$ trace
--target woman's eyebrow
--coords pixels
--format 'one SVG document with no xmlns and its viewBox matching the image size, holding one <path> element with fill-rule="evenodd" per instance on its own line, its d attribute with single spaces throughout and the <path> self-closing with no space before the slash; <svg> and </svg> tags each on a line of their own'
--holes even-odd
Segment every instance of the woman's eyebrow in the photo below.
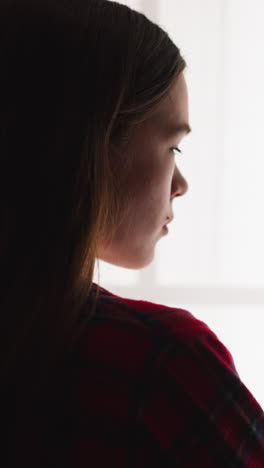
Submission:
<svg viewBox="0 0 264 468">
<path fill-rule="evenodd" d="M 171 134 L 175 134 L 178 133 L 183 132 L 187 134 L 188 134 L 192 132 L 192 130 L 189 124 L 185 122 L 182 123 L 177 125 L 171 126 L 169 130 Z"/>
</svg>

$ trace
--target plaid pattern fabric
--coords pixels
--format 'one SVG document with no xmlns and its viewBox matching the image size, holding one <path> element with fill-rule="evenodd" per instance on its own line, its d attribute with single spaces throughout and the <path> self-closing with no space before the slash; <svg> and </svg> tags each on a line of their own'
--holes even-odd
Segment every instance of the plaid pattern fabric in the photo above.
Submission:
<svg viewBox="0 0 264 468">
<path fill-rule="evenodd" d="M 99 302 L 93 319 L 88 322 L 87 329 L 78 350 L 72 385 L 73 426 L 72 453 L 75 468 L 101 468 L 105 467 L 126 468 L 171 468 L 179 467 L 226 468 L 237 467 L 264 468 L 264 413 L 250 392 L 240 380 L 229 352 L 207 325 L 197 319 L 188 311 L 149 302 L 122 298 L 101 288 Z"/>
</svg>

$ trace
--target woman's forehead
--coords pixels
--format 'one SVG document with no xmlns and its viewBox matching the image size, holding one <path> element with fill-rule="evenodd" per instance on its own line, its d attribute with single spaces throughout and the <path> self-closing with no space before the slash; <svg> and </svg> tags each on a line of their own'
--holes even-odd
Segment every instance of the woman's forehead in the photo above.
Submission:
<svg viewBox="0 0 264 468">
<path fill-rule="evenodd" d="M 188 134 L 191 130 L 189 123 L 188 108 L 188 96 L 186 83 L 183 74 L 182 74 L 174 84 L 168 95 L 160 104 L 152 115 L 148 120 L 148 124 L 157 128 L 157 130 L 164 131 L 169 137 L 179 133 Z"/>
</svg>

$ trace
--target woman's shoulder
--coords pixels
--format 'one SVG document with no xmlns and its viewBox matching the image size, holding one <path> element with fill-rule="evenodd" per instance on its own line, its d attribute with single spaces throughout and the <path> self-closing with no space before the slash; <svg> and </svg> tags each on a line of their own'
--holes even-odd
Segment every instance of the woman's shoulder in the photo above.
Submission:
<svg viewBox="0 0 264 468">
<path fill-rule="evenodd" d="M 134 441 L 138 438 L 138 447 L 142 447 L 142 453 L 138 452 L 139 457 L 146 457 L 147 446 L 151 447 L 150 453 L 161 453 L 164 460 L 164 466 L 175 466 L 182 463 L 185 467 L 198 466 L 237 466 L 261 467 L 264 462 L 264 416 L 263 411 L 240 379 L 233 362 L 230 352 L 207 325 L 193 316 L 189 311 L 146 301 L 124 298 L 101 288 L 97 310 L 92 320 L 87 323 L 87 334 L 83 341 L 82 356 L 82 366 L 76 384 L 76 392 L 81 416 L 87 412 L 94 414 L 97 421 L 99 412 L 104 411 L 103 418 L 112 422 L 112 414 L 133 415 Z M 88 401 L 93 401 L 93 405 L 89 406 Z"/>
<path fill-rule="evenodd" d="M 194 316 L 190 311 L 153 302 L 122 297 L 100 287 L 100 292 L 95 313 L 92 320 L 89 324 L 92 330 L 90 337 L 94 334 L 96 343 L 115 340 L 116 348 L 120 342 L 120 349 L 133 349 L 134 355 L 138 352 L 143 361 L 144 352 L 158 355 L 166 353 L 175 354 L 183 359 L 187 354 L 203 361 L 213 356 L 231 371 L 236 372 L 231 353 L 218 338 L 208 325 Z"/>
</svg>

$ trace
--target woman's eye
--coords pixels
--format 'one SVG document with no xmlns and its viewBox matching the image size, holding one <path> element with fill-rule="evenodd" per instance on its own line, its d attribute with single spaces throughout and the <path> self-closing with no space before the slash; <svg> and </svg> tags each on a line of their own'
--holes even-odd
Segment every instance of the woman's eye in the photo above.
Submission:
<svg viewBox="0 0 264 468">
<path fill-rule="evenodd" d="M 177 152 L 182 154 L 182 152 L 178 147 L 174 147 L 170 149 L 173 151 L 177 151 Z"/>
</svg>

